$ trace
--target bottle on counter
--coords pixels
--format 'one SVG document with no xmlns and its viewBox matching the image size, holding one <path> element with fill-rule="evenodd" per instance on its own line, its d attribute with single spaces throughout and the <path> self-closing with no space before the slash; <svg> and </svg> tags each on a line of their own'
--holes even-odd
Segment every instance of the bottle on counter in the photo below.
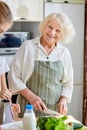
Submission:
<svg viewBox="0 0 87 130">
<path fill-rule="evenodd" d="M 28 104 L 27 106 L 26 104 L 26 108 L 23 119 L 23 130 L 37 130 L 36 125 L 36 118 L 35 114 L 33 110 L 33 106 Z"/>
</svg>

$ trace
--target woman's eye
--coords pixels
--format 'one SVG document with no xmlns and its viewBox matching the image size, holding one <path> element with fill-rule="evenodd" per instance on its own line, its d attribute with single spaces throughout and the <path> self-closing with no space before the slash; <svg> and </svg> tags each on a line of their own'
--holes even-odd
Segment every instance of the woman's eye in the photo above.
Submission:
<svg viewBox="0 0 87 130">
<path fill-rule="evenodd" d="M 58 33 L 62 32 L 60 30 L 56 30 L 57 34 Z"/>
<path fill-rule="evenodd" d="M 59 32 L 59 30 L 56 30 L 56 32 Z"/>
<path fill-rule="evenodd" d="M 51 29 L 53 29 L 52 26 L 47 26 Z"/>
</svg>

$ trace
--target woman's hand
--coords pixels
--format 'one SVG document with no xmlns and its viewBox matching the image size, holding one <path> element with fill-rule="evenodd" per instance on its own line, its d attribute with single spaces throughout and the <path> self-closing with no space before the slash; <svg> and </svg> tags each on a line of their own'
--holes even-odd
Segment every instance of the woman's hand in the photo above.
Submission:
<svg viewBox="0 0 87 130">
<path fill-rule="evenodd" d="M 59 101 L 58 104 L 58 112 L 63 115 L 65 115 L 67 113 L 68 109 L 67 102 L 67 98 L 66 98 L 62 96 Z"/>
<path fill-rule="evenodd" d="M 0 98 L 4 98 L 3 99 L 11 101 L 12 91 L 13 90 L 7 89 L 3 90 L 1 90 L 0 93 Z"/>
<path fill-rule="evenodd" d="M 29 98 L 29 103 L 33 105 L 35 109 L 36 110 L 43 111 L 43 110 L 48 108 L 46 106 L 40 97 L 34 94 L 31 94 Z"/>
<path fill-rule="evenodd" d="M 21 94 L 26 98 L 28 102 L 34 106 L 35 110 L 43 111 L 43 110 L 48 108 L 46 106 L 40 97 L 36 95 L 30 90 L 27 88 L 24 89 L 19 92 Z"/>
</svg>

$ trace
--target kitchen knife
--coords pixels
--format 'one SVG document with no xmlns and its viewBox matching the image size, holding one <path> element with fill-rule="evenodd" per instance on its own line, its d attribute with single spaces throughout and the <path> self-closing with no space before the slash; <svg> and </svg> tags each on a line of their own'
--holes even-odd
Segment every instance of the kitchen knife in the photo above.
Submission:
<svg viewBox="0 0 87 130">
<path fill-rule="evenodd" d="M 63 115 L 55 111 L 50 109 L 45 109 L 47 110 L 43 110 L 43 114 L 44 113 L 49 115 L 60 116 L 62 117 Z"/>
</svg>

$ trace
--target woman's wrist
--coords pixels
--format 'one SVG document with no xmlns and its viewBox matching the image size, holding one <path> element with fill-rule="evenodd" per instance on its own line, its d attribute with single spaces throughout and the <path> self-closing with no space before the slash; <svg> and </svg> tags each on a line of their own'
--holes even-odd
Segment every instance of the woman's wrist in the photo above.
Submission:
<svg viewBox="0 0 87 130">
<path fill-rule="evenodd" d="M 30 92 L 32 91 L 27 88 L 24 89 L 19 92 L 21 94 L 29 101 L 29 100 L 33 94 L 34 93 Z"/>
<path fill-rule="evenodd" d="M 58 103 L 62 101 L 66 101 L 64 102 L 68 103 L 68 98 L 64 96 L 61 96 L 58 102 Z"/>
</svg>

